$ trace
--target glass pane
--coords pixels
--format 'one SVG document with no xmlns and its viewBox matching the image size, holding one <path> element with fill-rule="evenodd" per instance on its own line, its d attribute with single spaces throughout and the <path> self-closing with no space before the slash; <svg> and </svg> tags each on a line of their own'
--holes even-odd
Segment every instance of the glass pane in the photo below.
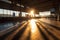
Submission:
<svg viewBox="0 0 60 40">
<path fill-rule="evenodd" d="M 8 14 L 8 10 L 4 9 L 4 14 Z"/>
<path fill-rule="evenodd" d="M 3 9 L 0 9 L 0 14 L 3 14 Z"/>
<path fill-rule="evenodd" d="M 13 17 L 13 13 L 14 13 L 16 12 L 11 10 L 11 14 Z"/>
<path fill-rule="evenodd" d="M 8 10 L 8 14 L 10 18 L 11 16 L 11 10 Z"/>
<path fill-rule="evenodd" d="M 16 11 L 15 12 L 16 16 L 18 17 L 20 12 Z"/>
</svg>

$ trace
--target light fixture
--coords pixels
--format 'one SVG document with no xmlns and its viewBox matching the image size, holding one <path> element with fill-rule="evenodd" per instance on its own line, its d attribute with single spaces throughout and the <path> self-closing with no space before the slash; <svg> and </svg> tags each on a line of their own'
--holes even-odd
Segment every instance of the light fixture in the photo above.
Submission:
<svg viewBox="0 0 60 40">
<path fill-rule="evenodd" d="M 17 3 L 16 5 L 19 6 L 21 5 Z"/>
</svg>

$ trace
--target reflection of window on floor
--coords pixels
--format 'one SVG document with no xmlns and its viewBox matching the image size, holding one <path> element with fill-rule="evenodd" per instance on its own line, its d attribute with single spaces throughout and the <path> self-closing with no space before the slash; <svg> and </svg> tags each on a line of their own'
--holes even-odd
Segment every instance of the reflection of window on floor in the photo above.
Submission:
<svg viewBox="0 0 60 40">
<path fill-rule="evenodd" d="M 18 17 L 20 12 L 18 11 L 9 10 L 5 9 L 0 9 L 0 17 L 13 17 L 13 13 L 15 13 L 15 17 Z"/>
</svg>

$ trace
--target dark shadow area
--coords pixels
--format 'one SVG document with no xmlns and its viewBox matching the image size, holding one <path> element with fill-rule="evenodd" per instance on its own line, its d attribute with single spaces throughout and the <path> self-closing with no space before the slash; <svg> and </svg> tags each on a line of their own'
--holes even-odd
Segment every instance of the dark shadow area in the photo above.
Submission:
<svg viewBox="0 0 60 40">
<path fill-rule="evenodd" d="M 46 24 L 58 30 L 60 30 L 60 27 L 54 26 L 56 25 L 49 24 L 45 22 L 39 21 Z"/>
<path fill-rule="evenodd" d="M 51 38 L 52 36 L 54 40 L 59 40 L 56 36 L 55 37 L 53 33 L 52 35 L 52 33 L 48 31 L 48 29 L 42 26 L 49 35 L 51 35 Z M 43 24 L 38 23 L 41 25 Z"/>
<path fill-rule="evenodd" d="M 25 27 L 24 27 L 14 36 L 12 40 L 19 40 L 20 36 L 21 37 L 27 26 L 26 24 Z"/>
<path fill-rule="evenodd" d="M 29 30 L 29 34 L 26 40 L 30 40 L 31 34 L 31 30 Z"/>
<path fill-rule="evenodd" d="M 36 24 L 38 28 L 39 31 L 44 39 L 45 40 L 49 40 L 42 30 L 41 30 L 39 25 L 37 24 Z"/>
<path fill-rule="evenodd" d="M 19 20 L 19 22 L 30 19 L 26 17 L 0 17 L 0 23 L 11 22 L 18 22 Z"/>
<path fill-rule="evenodd" d="M 23 25 L 25 23 L 21 24 L 20 23 L 19 27 L 16 27 L 11 31 L 7 33 L 0 37 L 0 40 L 4 40 L 7 36 L 11 34 Z M 7 31 L 8 31 L 8 30 L 7 29 Z"/>
<path fill-rule="evenodd" d="M 54 36 L 55 35 L 50 32 L 45 28 L 44 29 L 49 33 L 47 34 L 52 35 L 50 36 L 54 38 L 54 40 L 60 40 L 55 36 Z"/>
</svg>

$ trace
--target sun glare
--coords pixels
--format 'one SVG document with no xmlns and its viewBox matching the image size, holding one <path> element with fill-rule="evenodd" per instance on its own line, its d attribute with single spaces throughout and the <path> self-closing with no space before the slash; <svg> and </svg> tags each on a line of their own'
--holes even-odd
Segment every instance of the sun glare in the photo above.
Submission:
<svg viewBox="0 0 60 40">
<path fill-rule="evenodd" d="M 30 14 L 32 18 L 33 16 L 34 18 L 34 10 L 31 10 Z"/>
</svg>

